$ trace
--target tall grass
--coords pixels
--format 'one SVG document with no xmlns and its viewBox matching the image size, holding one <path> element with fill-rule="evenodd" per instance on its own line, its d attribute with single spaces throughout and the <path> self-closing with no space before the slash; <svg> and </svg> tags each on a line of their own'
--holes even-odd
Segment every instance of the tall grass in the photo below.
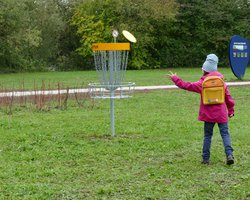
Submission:
<svg viewBox="0 0 250 200">
<path fill-rule="evenodd" d="M 6 113 L 11 113 L 15 106 L 28 107 L 32 106 L 39 110 L 49 110 L 55 107 L 61 109 L 65 109 L 68 107 L 69 99 L 74 99 L 76 104 L 82 107 L 89 98 L 89 95 L 76 92 L 72 95 L 68 94 L 69 89 L 86 88 L 88 87 L 88 83 L 99 82 L 98 77 L 95 71 L 84 71 L 82 72 L 50 72 L 30 73 L 8 74 L 1 74 L 0 77 L 0 107 L 5 109 Z M 135 82 L 137 86 L 165 85 L 174 84 L 168 79 L 167 75 L 170 70 L 176 72 L 185 80 L 190 81 L 197 81 L 201 75 L 201 70 L 196 68 L 184 69 L 176 68 L 178 69 L 154 70 L 128 71 L 126 73 L 125 81 Z M 236 81 L 236 79 L 229 68 L 223 68 L 219 70 L 224 74 L 226 81 Z M 36 91 L 34 95 L 15 97 L 14 94 L 14 90 L 24 94 L 28 90 Z M 58 94 L 54 95 L 50 94 L 46 96 L 42 94 L 47 90 L 57 90 Z M 60 89 L 68 90 L 63 94 L 61 94 Z M 9 92 L 10 95 L 1 95 L 5 92 Z M 244 81 L 250 76 L 246 75 Z M 94 105 L 92 101 L 92 106 Z"/>
</svg>

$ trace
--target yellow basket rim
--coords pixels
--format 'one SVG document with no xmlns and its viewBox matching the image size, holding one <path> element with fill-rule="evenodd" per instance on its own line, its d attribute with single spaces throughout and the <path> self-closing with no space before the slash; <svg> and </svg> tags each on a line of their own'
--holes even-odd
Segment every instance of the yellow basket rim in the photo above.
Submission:
<svg viewBox="0 0 250 200">
<path fill-rule="evenodd" d="M 92 50 L 95 51 L 105 51 L 120 50 L 130 50 L 130 43 L 96 43 L 92 44 Z"/>
</svg>

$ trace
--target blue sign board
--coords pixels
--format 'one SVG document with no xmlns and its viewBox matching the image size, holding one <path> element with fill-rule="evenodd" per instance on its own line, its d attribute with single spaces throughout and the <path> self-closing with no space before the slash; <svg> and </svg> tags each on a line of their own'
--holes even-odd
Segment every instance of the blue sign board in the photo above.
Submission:
<svg viewBox="0 0 250 200">
<path fill-rule="evenodd" d="M 241 36 L 236 35 L 232 37 L 230 41 L 229 52 L 229 60 L 232 71 L 236 77 L 240 79 L 244 76 L 246 68 L 249 62 L 249 56 L 250 52 L 249 41 Z"/>
</svg>

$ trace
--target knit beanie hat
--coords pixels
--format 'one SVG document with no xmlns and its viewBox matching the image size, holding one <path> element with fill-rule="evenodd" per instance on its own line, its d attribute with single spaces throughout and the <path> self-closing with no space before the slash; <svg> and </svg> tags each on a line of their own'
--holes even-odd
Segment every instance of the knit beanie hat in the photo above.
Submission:
<svg viewBox="0 0 250 200">
<path fill-rule="evenodd" d="M 210 54 L 208 55 L 207 56 L 207 57 L 204 63 L 203 64 L 202 69 L 207 72 L 210 72 L 217 71 L 218 57 L 214 54 Z"/>
</svg>

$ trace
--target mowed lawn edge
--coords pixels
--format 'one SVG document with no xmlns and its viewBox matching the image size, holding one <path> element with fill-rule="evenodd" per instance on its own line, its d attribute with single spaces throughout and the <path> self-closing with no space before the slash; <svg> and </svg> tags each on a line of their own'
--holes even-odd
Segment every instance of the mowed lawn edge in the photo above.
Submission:
<svg viewBox="0 0 250 200">
<path fill-rule="evenodd" d="M 88 87 L 88 83 L 99 82 L 99 78 L 95 70 L 90 71 L 84 71 L 62 72 L 43 72 L 21 73 L 4 74 L 0 74 L 0 91 L 9 90 L 31 90 L 44 88 L 47 89 L 70 88 L 84 88 Z M 172 82 L 167 78 L 167 74 L 171 71 L 175 72 L 179 75 L 184 79 L 188 81 L 194 81 L 198 80 L 201 75 L 201 68 L 171 68 L 169 69 L 143 70 L 127 70 L 123 81 L 128 82 L 135 82 L 137 86 L 144 86 L 167 85 L 172 85 Z M 246 81 L 250 80 L 250 74 L 246 73 L 243 80 L 238 80 L 233 74 L 230 68 L 219 68 L 219 71 L 224 74 L 225 81 Z"/>
</svg>

